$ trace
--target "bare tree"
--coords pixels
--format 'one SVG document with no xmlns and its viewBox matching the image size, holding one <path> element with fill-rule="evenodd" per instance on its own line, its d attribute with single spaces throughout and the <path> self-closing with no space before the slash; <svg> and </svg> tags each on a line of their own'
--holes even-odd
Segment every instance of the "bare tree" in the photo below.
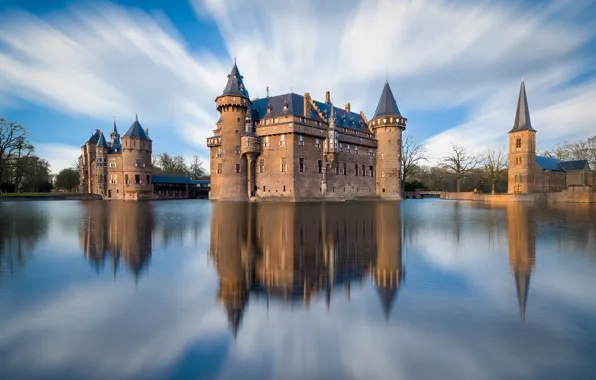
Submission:
<svg viewBox="0 0 596 380">
<path fill-rule="evenodd" d="M 491 193 L 495 195 L 495 186 L 499 179 L 503 174 L 504 170 L 507 166 L 507 157 L 502 150 L 496 150 L 488 147 L 482 157 L 484 161 L 484 170 L 491 184 Z"/>
<path fill-rule="evenodd" d="M 189 173 L 191 178 L 196 180 L 206 175 L 206 172 L 202 166 L 203 162 L 199 159 L 198 155 L 194 155 L 188 167 L 189 169 Z"/>
<path fill-rule="evenodd" d="M 406 134 L 406 136 L 402 143 L 401 167 L 402 169 L 402 191 L 405 187 L 405 183 L 409 178 L 412 174 L 413 170 L 418 166 L 421 161 L 426 160 L 426 147 L 423 145 L 417 142 L 410 136 Z"/>
<path fill-rule="evenodd" d="M 441 164 L 442 168 L 455 174 L 456 178 L 456 191 L 460 193 L 461 180 L 467 173 L 475 168 L 481 160 L 476 156 L 470 155 L 465 147 L 459 144 L 451 144 L 453 151 L 451 155 L 444 158 Z"/>
<path fill-rule="evenodd" d="M 27 132 L 25 128 L 16 122 L 11 122 L 3 118 L 0 118 L 0 182 L 2 182 L 3 174 L 11 167 L 10 162 L 14 161 L 14 155 L 26 145 L 29 146 L 27 139 Z"/>
</svg>

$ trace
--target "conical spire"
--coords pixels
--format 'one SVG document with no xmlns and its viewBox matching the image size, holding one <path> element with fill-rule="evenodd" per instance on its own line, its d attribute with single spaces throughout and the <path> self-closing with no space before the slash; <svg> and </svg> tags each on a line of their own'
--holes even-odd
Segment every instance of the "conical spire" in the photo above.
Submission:
<svg viewBox="0 0 596 380">
<path fill-rule="evenodd" d="M 393 304 L 396 297 L 398 287 L 387 286 L 389 287 L 382 287 L 377 285 L 377 292 L 379 296 L 385 317 L 388 321 L 390 315 Z"/>
<path fill-rule="evenodd" d="M 115 135 L 119 135 L 118 134 L 115 118 L 114 116 L 113 125 L 113 129 L 112 133 Z"/>
<path fill-rule="evenodd" d="M 521 82 L 515 119 L 513 129 L 508 133 L 527 130 L 531 131 L 535 131 L 532 127 L 530 118 L 530 114 L 528 104 L 525 87 L 524 79 L 522 78 Z"/>
<path fill-rule="evenodd" d="M 240 96 L 244 97 L 248 99 L 249 97 L 248 91 L 246 89 L 243 82 L 243 76 L 239 72 L 239 71 L 237 66 L 235 62 L 231 72 L 228 76 L 228 81 L 221 96 L 227 95 Z"/>
<path fill-rule="evenodd" d="M 530 273 L 526 271 L 522 270 L 517 270 L 514 272 L 515 278 L 517 295 L 518 299 L 520 316 L 522 325 L 525 323 L 525 317 L 526 305 L 529 291 L 530 279 Z"/>
<path fill-rule="evenodd" d="M 392 116 L 403 117 L 400 112 L 395 100 L 394 96 L 388 82 L 386 82 L 383 89 L 380 99 L 378 104 L 373 119 L 381 116 Z"/>
<path fill-rule="evenodd" d="M 103 134 L 104 133 L 100 133 L 99 139 L 97 143 L 97 147 L 108 148 L 108 146 L 105 138 Z"/>
<path fill-rule="evenodd" d="M 141 139 L 149 140 L 149 138 L 144 130 L 138 120 L 138 115 L 135 115 L 135 120 L 128 130 L 125 134 L 124 137 L 138 138 Z"/>
</svg>

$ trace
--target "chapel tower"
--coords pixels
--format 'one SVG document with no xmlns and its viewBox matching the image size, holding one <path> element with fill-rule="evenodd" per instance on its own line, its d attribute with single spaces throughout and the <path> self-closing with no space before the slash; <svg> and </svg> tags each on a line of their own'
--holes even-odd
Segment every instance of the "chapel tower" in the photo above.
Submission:
<svg viewBox="0 0 596 380">
<path fill-rule="evenodd" d="M 508 194 L 524 194 L 534 192 L 534 170 L 536 154 L 536 131 L 532 128 L 524 81 L 522 77 L 514 125 L 509 134 L 508 165 Z"/>
<path fill-rule="evenodd" d="M 242 139 L 246 129 L 250 129 L 245 123 L 252 123 L 248 113 L 251 103 L 248 92 L 245 87 L 236 63 L 235 63 L 228 77 L 228 81 L 222 94 L 215 99 L 217 109 L 220 113 L 220 118 L 214 131 L 214 136 L 207 139 L 207 144 L 210 148 L 211 161 L 211 181 L 210 200 L 224 200 L 228 199 L 239 200 L 248 200 L 248 159 L 241 153 Z M 254 157 L 249 156 L 254 162 Z M 247 133 L 254 132 L 251 130 Z"/>
<path fill-rule="evenodd" d="M 373 118 L 369 123 L 370 127 L 374 132 L 378 141 L 378 145 L 376 157 L 376 194 L 382 198 L 395 199 L 401 199 L 402 181 L 401 163 L 402 143 L 402 133 L 406 128 L 407 119 L 402 116 L 399 110 L 388 82 L 386 82 Z"/>
</svg>

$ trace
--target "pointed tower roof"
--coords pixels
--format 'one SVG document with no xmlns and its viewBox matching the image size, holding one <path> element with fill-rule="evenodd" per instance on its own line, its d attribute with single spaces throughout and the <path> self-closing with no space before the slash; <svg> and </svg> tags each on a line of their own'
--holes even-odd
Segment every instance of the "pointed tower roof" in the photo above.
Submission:
<svg viewBox="0 0 596 380">
<path fill-rule="evenodd" d="M 384 87 L 378 104 L 373 118 L 384 116 L 394 116 L 403 117 L 400 112 L 395 100 L 394 96 L 388 82 L 386 82 Z"/>
<path fill-rule="evenodd" d="M 88 141 L 88 143 L 93 144 L 97 144 L 98 141 L 101 133 L 99 129 L 96 129 L 94 133 L 91 136 Z"/>
<path fill-rule="evenodd" d="M 525 317 L 526 305 L 529 291 L 530 279 L 530 272 L 522 270 L 517 270 L 514 272 L 515 278 L 517 295 L 518 299 L 521 322 L 523 325 L 525 321 Z"/>
<path fill-rule="evenodd" d="M 527 130 L 536 132 L 532 127 L 530 118 L 530 114 L 528 104 L 525 87 L 524 79 L 522 78 L 521 82 L 515 119 L 513 127 L 509 133 Z"/>
<path fill-rule="evenodd" d="M 105 138 L 103 134 L 103 133 L 100 132 L 100 135 L 97 143 L 97 147 L 108 148 L 108 146 Z"/>
<path fill-rule="evenodd" d="M 386 319 L 389 319 L 392 307 L 396 297 L 398 287 L 385 287 L 377 286 L 377 290 Z"/>
<path fill-rule="evenodd" d="M 118 135 L 118 133 L 115 119 L 114 117 L 113 125 L 113 129 L 112 134 L 117 135 Z"/>
<path fill-rule="evenodd" d="M 239 72 L 239 71 L 235 61 L 231 72 L 228 76 L 228 81 L 223 91 L 222 96 L 228 95 L 241 96 L 249 99 L 249 95 L 244 85 L 243 80 L 243 76 Z"/>
<path fill-rule="evenodd" d="M 135 120 L 123 137 L 137 138 L 142 139 L 149 140 L 149 138 L 144 130 L 138 120 L 138 115 L 135 115 Z"/>
</svg>

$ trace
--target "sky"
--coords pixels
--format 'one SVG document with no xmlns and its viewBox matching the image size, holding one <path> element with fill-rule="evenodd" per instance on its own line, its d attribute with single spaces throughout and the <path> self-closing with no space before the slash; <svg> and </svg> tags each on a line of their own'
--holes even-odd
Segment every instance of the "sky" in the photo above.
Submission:
<svg viewBox="0 0 596 380">
<path fill-rule="evenodd" d="M 562 142 L 571 142 L 596 134 L 596 2 L 592 0 L 525 1 L 361 0 L 337 0 L 322 2 L 315 0 L 182 0 L 167 2 L 155 0 L 86 1 L 80 0 L 1 0 L 0 5 L 0 117 L 20 123 L 28 129 L 38 155 L 49 160 L 54 172 L 72 165 L 80 153 L 80 148 L 97 127 L 108 134 L 115 118 L 120 134 L 124 134 L 137 115 L 153 140 L 154 153 L 200 155 L 208 169 L 207 137 L 212 135 L 218 116 L 214 100 L 223 90 L 235 58 L 251 97 L 264 97 L 269 86 L 271 95 L 310 92 L 315 100 L 323 100 L 328 89 L 337 106 L 350 102 L 353 110 L 372 117 L 386 79 L 389 83 L 403 115 L 408 118 L 406 134 L 426 145 L 431 161 L 448 155 L 454 142 L 465 145 L 472 153 L 480 153 L 488 147 L 505 148 L 514 117 L 520 82 L 524 76 L 533 126 L 537 130 L 538 150 L 542 151 Z"/>
</svg>

